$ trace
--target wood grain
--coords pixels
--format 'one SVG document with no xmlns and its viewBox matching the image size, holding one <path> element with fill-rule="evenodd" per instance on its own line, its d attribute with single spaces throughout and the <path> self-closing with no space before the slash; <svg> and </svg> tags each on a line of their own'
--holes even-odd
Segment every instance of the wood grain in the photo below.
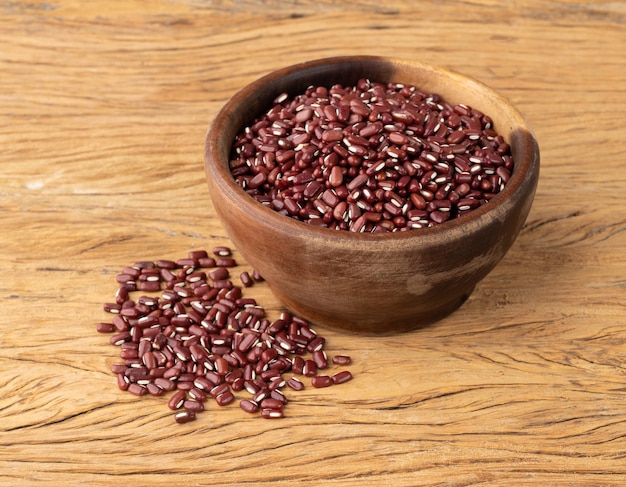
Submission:
<svg viewBox="0 0 626 487">
<path fill-rule="evenodd" d="M 465 1 L 313 2 L 172 0 L 105 2 L 0 0 L 0 253 L 0 307 L 0 485 L 293 485 L 542 485 L 618 486 L 626 482 L 626 259 L 625 144 L 626 90 L 626 4 L 622 2 Z M 542 171 L 534 206 L 517 243 L 460 310 L 430 328 L 383 338 L 344 335 L 320 329 L 328 339 L 329 353 L 344 352 L 352 355 L 355 380 L 340 387 L 293 393 L 284 420 L 265 421 L 232 407 L 207 411 L 194 424 L 175 425 L 163 398 L 137 398 L 119 391 L 109 370 L 117 352 L 94 327 L 105 318 L 101 304 L 112 299 L 117 271 L 136 260 L 179 257 L 194 249 L 229 243 L 207 195 L 202 164 L 203 138 L 213 115 L 233 92 L 267 71 L 306 59 L 342 54 L 380 54 L 411 58 L 456 69 L 489 84 L 517 105 L 534 129 L 542 152 Z M 275 315 L 281 307 L 263 285 L 250 290 Z"/>
</svg>

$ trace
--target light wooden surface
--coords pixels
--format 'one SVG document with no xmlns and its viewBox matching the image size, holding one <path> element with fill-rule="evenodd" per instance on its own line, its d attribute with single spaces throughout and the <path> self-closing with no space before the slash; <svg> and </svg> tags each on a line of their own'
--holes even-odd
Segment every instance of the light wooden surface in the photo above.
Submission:
<svg viewBox="0 0 626 487">
<path fill-rule="evenodd" d="M 172 0 L 101 2 L 0 0 L 0 447 L 0 485 L 301 485 L 305 486 L 522 485 L 623 485 L 626 481 L 626 59 L 626 2 L 490 1 L 238 1 Z M 119 352 L 94 327 L 106 317 L 101 304 L 113 298 L 116 272 L 138 260 L 183 257 L 189 250 L 229 243 L 208 199 L 202 166 L 203 138 L 213 115 L 234 91 L 268 71 L 306 59 L 349 53 L 395 55 L 450 67 L 488 83 L 516 104 L 535 130 L 542 152 L 542 171 L 534 208 L 514 247 L 459 311 L 430 328 L 385 338 L 347 336 L 316 328 L 328 338 L 328 351 L 350 353 L 355 380 L 340 387 L 291 393 L 284 420 L 270 421 L 247 415 L 236 407 L 211 408 L 192 423 L 176 426 L 163 398 L 138 398 L 118 390 L 109 368 Z M 249 291 L 276 314 L 280 308 L 266 288 L 258 285 Z"/>
</svg>

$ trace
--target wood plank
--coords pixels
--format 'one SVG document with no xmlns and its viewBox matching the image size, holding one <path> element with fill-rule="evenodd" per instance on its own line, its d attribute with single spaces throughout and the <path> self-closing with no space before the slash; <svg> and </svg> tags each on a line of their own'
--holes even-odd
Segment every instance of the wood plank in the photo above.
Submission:
<svg viewBox="0 0 626 487">
<path fill-rule="evenodd" d="M 626 416 L 624 409 L 626 366 L 626 216 L 624 159 L 626 103 L 625 2 L 455 1 L 315 2 L 164 0 L 87 3 L 76 0 L 0 2 L 0 253 L 0 309 L 0 485 L 159 485 L 185 482 L 194 485 L 430 485 L 624 485 Z M 176 426 L 164 398 L 138 397 L 119 391 L 109 370 L 119 353 L 94 326 L 107 318 L 101 304 L 114 299 L 116 272 L 138 260 L 181 257 L 191 250 L 229 243 L 208 198 L 202 165 L 203 137 L 214 114 L 238 88 L 273 69 L 308 59 L 345 53 L 392 55 L 443 65 L 480 79 L 516 103 L 534 129 L 541 147 L 542 171 L 534 207 L 514 247 L 457 312 L 429 328 L 389 337 L 350 336 L 318 327 L 327 339 L 329 354 L 351 354 L 354 380 L 338 387 L 290 392 L 285 418 L 273 422 L 245 414 L 235 405 L 207 410 L 195 422 Z M 247 289 L 276 317 L 282 308 L 265 284 Z M 242 269 L 251 269 L 236 251 Z"/>
</svg>

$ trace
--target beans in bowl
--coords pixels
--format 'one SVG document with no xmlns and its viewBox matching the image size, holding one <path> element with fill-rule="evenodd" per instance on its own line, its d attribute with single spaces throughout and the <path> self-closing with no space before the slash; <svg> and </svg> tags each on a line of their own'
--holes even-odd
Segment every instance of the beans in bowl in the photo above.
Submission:
<svg viewBox="0 0 626 487">
<path fill-rule="evenodd" d="M 304 222 L 333 229 L 372 233 L 401 231 L 430 227 L 461 216 L 487 203 L 504 188 L 511 176 L 513 165 L 509 144 L 493 129 L 491 117 L 474 108 L 461 104 L 452 106 L 436 94 L 426 93 L 414 86 L 396 83 L 383 84 L 362 79 L 354 86 L 311 86 L 304 93 L 294 97 L 283 94 L 277 97 L 269 110 L 235 137 L 229 168 L 237 183 L 256 200 L 277 212 Z"/>
</svg>

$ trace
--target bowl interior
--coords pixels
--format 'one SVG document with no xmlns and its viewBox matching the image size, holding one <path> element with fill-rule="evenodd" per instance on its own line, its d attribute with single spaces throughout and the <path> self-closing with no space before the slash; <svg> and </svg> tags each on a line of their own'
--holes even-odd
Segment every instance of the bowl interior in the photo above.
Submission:
<svg viewBox="0 0 626 487">
<path fill-rule="evenodd" d="M 445 231 L 456 226 L 470 224 L 471 220 L 480 218 L 486 212 L 497 211 L 499 202 L 514 195 L 522 184 L 538 166 L 538 148 L 533 135 L 522 116 L 510 103 L 485 84 L 450 70 L 417 62 L 371 56 L 353 56 L 322 59 L 287 67 L 273 72 L 246 86 L 232 97 L 217 115 L 207 135 L 205 156 L 207 173 L 211 178 L 218 178 L 228 196 L 235 199 L 247 196 L 232 178 L 228 165 L 233 139 L 243 128 L 271 107 L 273 100 L 283 92 L 293 97 L 312 85 L 331 86 L 335 84 L 354 85 L 360 78 L 368 78 L 374 81 L 413 84 L 423 91 L 440 94 L 450 104 L 464 103 L 492 117 L 494 128 L 510 144 L 515 165 L 512 176 L 504 189 L 492 200 L 493 204 L 484 205 L 460 219 L 454 219 L 433 227 L 419 230 L 420 235 Z M 346 238 L 346 233 L 304 224 L 294 219 L 283 216 L 259 204 L 250 197 L 245 197 L 247 211 L 260 212 L 263 218 L 276 219 L 278 225 L 327 238 Z M 361 240 L 410 238 L 417 234 L 411 232 L 381 234 L 350 234 L 349 239 Z"/>
</svg>

